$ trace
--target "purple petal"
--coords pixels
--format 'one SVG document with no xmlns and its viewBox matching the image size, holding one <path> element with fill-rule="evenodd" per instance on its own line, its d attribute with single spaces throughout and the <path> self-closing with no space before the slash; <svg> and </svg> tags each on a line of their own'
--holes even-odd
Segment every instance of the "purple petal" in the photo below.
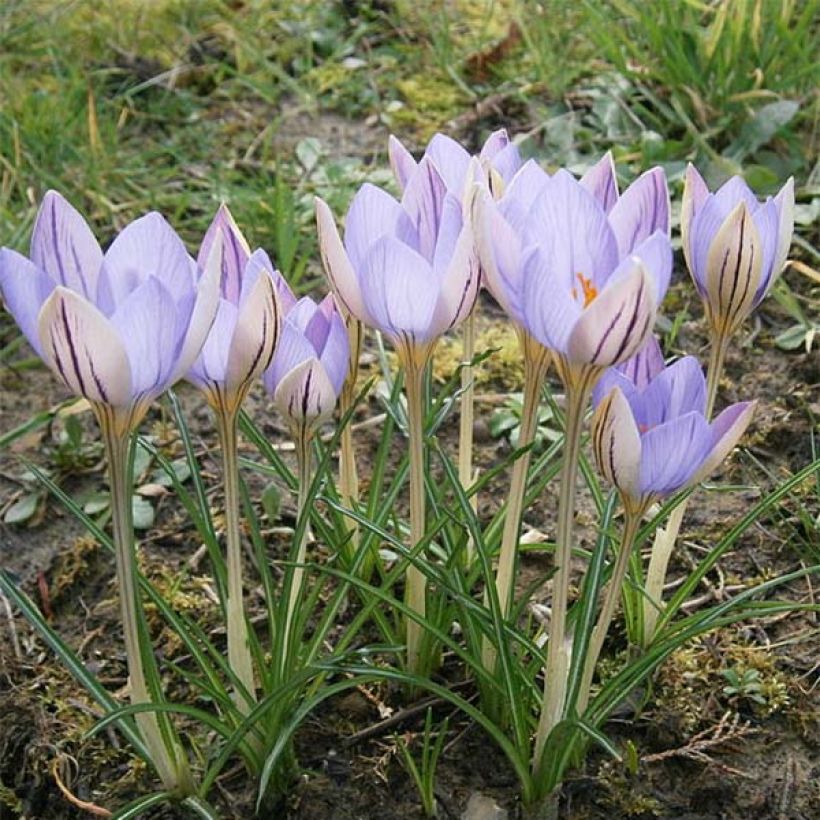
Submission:
<svg viewBox="0 0 820 820">
<path fill-rule="evenodd" d="M 760 204 L 756 196 L 742 177 L 738 176 L 734 176 L 722 185 L 714 194 L 714 198 L 725 214 L 728 214 L 741 201 L 745 202 L 750 213 L 754 213 Z"/>
<path fill-rule="evenodd" d="M 617 366 L 617 370 L 621 373 L 639 390 L 644 390 L 653 379 L 664 370 L 665 365 L 661 347 L 656 337 L 650 334 L 644 344 L 634 356 Z"/>
<path fill-rule="evenodd" d="M 566 170 L 560 170 L 545 186 L 534 202 L 528 223 L 530 237 L 536 237 L 544 255 L 549 257 L 556 289 L 563 287 L 568 291 L 577 285 L 578 274 L 582 275 L 600 290 L 619 261 L 617 244 L 604 211 L 592 196 Z"/>
<path fill-rule="evenodd" d="M 39 210 L 34 227 L 31 242 L 31 260 L 38 268 L 49 275 L 55 282 L 77 292 L 92 300 L 96 297 L 98 277 L 102 260 L 102 251 L 86 221 L 61 195 L 54 191 L 48 191 L 45 196 Z"/>
<path fill-rule="evenodd" d="M 220 292 L 223 298 L 227 299 L 235 305 L 239 303 L 241 287 L 242 275 L 250 255 L 250 247 L 235 222 L 225 203 L 221 204 L 202 241 L 197 258 L 197 264 L 200 269 L 204 269 L 213 246 L 217 232 L 221 230 L 223 240 L 220 265 L 221 274 L 220 281 Z"/>
<path fill-rule="evenodd" d="M 549 175 L 533 160 L 528 160 L 513 177 L 506 189 L 502 198 L 499 202 L 500 212 L 515 232 L 524 238 L 533 204 L 550 180 Z"/>
<path fill-rule="evenodd" d="M 680 219 L 681 239 L 686 263 L 689 270 L 693 270 L 693 257 L 691 228 L 695 214 L 703 207 L 709 194 L 706 184 L 695 167 L 689 162 L 686 172 Z"/>
<path fill-rule="evenodd" d="M 554 276 L 550 261 L 540 248 L 533 248 L 525 256 L 522 267 L 522 307 L 524 326 L 534 338 L 546 347 L 559 352 L 565 352 L 573 329 L 582 313 L 582 309 L 571 295 L 570 291 L 564 288 L 563 283 Z"/>
<path fill-rule="evenodd" d="M 413 247 L 418 247 L 418 238 L 412 221 L 399 203 L 385 191 L 366 182 L 354 196 L 347 214 L 345 225 L 344 246 L 355 276 L 360 275 L 370 247 L 383 236 L 395 236 Z M 323 248 L 323 254 L 328 253 L 327 263 L 333 263 L 329 266 L 333 271 L 332 284 L 336 287 L 343 303 L 347 306 L 345 295 L 349 292 L 352 300 L 353 293 L 348 272 L 344 270 L 337 253 L 330 254 L 331 246 L 329 240 Z M 355 315 L 355 299 L 349 306 L 351 312 Z M 327 241 L 333 237 L 328 229 L 325 234 Z M 317 202 L 317 215 L 319 210 Z"/>
<path fill-rule="evenodd" d="M 617 179 L 613 158 L 611 152 L 607 152 L 603 157 L 584 174 L 580 181 L 581 185 L 587 189 L 601 206 L 605 212 L 609 213 L 617 202 L 619 197 Z"/>
<path fill-rule="evenodd" d="M 233 336 L 237 326 L 238 309 L 233 303 L 220 297 L 218 308 L 212 326 L 197 358 L 187 373 L 186 378 L 201 389 L 208 390 L 215 385 L 223 387 L 226 377 L 228 354 Z"/>
<path fill-rule="evenodd" d="M 709 426 L 702 414 L 692 412 L 651 429 L 641 437 L 641 492 L 654 494 L 663 497 L 682 489 L 690 483 L 710 449 L 712 440 Z"/>
<path fill-rule="evenodd" d="M 426 260 L 410 248 L 397 240 L 389 237 L 383 237 L 369 250 L 361 280 L 366 308 L 378 327 L 396 339 L 408 337 L 410 342 L 419 342 L 428 340 L 428 332 L 439 295 L 438 281 Z"/>
<path fill-rule="evenodd" d="M 128 407 L 133 400 L 130 364 L 120 337 L 110 321 L 90 302 L 74 291 L 58 285 L 53 291 L 44 304 L 39 316 L 38 331 L 44 359 L 71 391 L 92 401 L 115 407 Z"/>
<path fill-rule="evenodd" d="M 457 141 L 443 134 L 436 134 L 430 141 L 425 151 L 425 158 L 429 158 L 435 166 L 447 189 L 460 200 L 463 194 L 470 159 L 470 155 Z"/>
<path fill-rule="evenodd" d="M 712 423 L 710 429 L 711 440 L 709 450 L 693 479 L 694 482 L 703 480 L 714 472 L 734 448 L 752 420 L 756 407 L 756 401 L 733 404 L 724 410 Z"/>
<path fill-rule="evenodd" d="M 632 363 L 637 357 L 633 357 L 617 367 L 612 367 L 607 369 L 593 388 L 592 399 L 593 407 L 597 407 L 609 394 L 613 389 L 618 388 L 630 405 L 634 405 L 638 392 L 638 388 L 630 378 L 621 371 L 623 367 Z"/>
<path fill-rule="evenodd" d="M 412 155 L 396 136 L 390 134 L 388 142 L 388 152 L 391 169 L 397 182 L 401 191 L 404 191 L 410 178 L 418 165 Z"/>
<path fill-rule="evenodd" d="M 769 287 L 781 274 L 785 265 L 792 240 L 794 225 L 794 179 L 790 178 L 774 199 L 778 212 L 779 219 L 778 226 L 778 236 L 777 247 L 769 281 Z"/>
<path fill-rule="evenodd" d="M 350 362 L 350 351 L 348 335 L 344 321 L 335 308 L 331 316 L 328 336 L 320 358 L 321 363 L 337 395 L 340 391 L 348 374 Z"/>
<path fill-rule="evenodd" d="M 491 161 L 501 152 L 508 147 L 511 143 L 506 129 L 502 128 L 491 133 L 484 142 L 479 155 L 479 159 Z"/>
<path fill-rule="evenodd" d="M 693 412 L 704 414 L 706 403 L 706 383 L 699 361 L 691 355 L 680 359 L 661 371 L 639 395 L 631 403 L 638 423 L 648 429 L 680 416 Z"/>
<path fill-rule="evenodd" d="M 130 293 L 149 277 L 158 277 L 174 301 L 183 299 L 193 288 L 190 258 L 181 240 L 162 216 L 154 212 L 132 222 L 118 235 L 104 256 L 99 278 L 97 303 L 106 315 L 111 315 Z"/>
<path fill-rule="evenodd" d="M 475 248 L 475 241 L 471 225 L 467 223 L 463 227 L 448 266 L 441 280 L 439 297 L 429 331 L 432 336 L 439 336 L 462 322 L 472 311 L 481 285 L 480 268 Z"/>
<path fill-rule="evenodd" d="M 412 246 L 432 264 L 444 206 L 445 197 L 448 192 L 445 182 L 431 159 L 426 155 L 419 164 L 417 169 L 409 181 L 402 198 L 402 206 L 408 215 L 415 229 L 419 244 Z M 456 201 L 460 202 L 460 195 Z"/>
<path fill-rule="evenodd" d="M 263 375 L 264 384 L 269 393 L 273 394 L 282 380 L 287 374 L 306 361 L 318 359 L 315 349 L 305 337 L 302 329 L 291 320 L 289 314 L 283 321 L 277 347 L 270 365 Z"/>
<path fill-rule="evenodd" d="M 118 306 L 110 320 L 122 339 L 131 366 L 132 378 L 132 388 L 135 395 L 156 396 L 170 386 L 170 380 L 183 340 L 184 327 L 180 328 L 175 300 L 157 277 L 151 277 L 130 293 Z"/>
<path fill-rule="evenodd" d="M 55 283 L 50 277 L 22 255 L 10 249 L 2 248 L 0 252 L 0 293 L 7 309 L 12 315 L 32 348 L 42 357 L 38 326 L 38 316 L 43 305 L 55 287 Z"/>
<path fill-rule="evenodd" d="M 669 208 L 669 195 L 665 174 L 659 166 L 643 174 L 624 191 L 609 213 L 609 222 L 616 236 L 620 257 L 632 252 L 645 240 L 658 230 L 668 237 L 670 229 Z"/>
<path fill-rule="evenodd" d="M 761 241 L 762 251 L 761 271 L 760 282 L 756 291 L 754 301 L 755 306 L 760 302 L 768 291 L 771 282 L 779 238 L 778 234 L 780 218 L 775 200 L 770 199 L 752 214 L 752 218 L 758 230 Z"/>
<path fill-rule="evenodd" d="M 463 219 L 461 202 L 453 196 L 448 194 L 444 199 L 433 259 L 433 268 L 441 279 L 445 274 L 454 255 L 459 238 L 462 234 Z"/>
</svg>

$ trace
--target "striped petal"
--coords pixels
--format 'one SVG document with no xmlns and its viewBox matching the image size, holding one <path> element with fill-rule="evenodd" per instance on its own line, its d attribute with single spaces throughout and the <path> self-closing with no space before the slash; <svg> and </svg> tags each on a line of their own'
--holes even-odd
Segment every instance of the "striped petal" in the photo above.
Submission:
<svg viewBox="0 0 820 820">
<path fill-rule="evenodd" d="M 706 302 L 710 320 L 715 330 L 731 334 L 742 322 L 751 310 L 761 275 L 762 245 L 759 234 L 745 202 L 740 202 L 731 212 L 715 235 L 709 248 L 706 264 Z"/>
<path fill-rule="evenodd" d="M 418 239 L 417 250 L 428 262 L 433 262 L 444 206 L 444 201 L 449 189 L 438 167 L 427 154 L 421 161 L 410 179 L 402 197 L 401 205 L 415 228 Z M 461 187 L 451 190 L 457 201 L 461 202 Z"/>
<path fill-rule="evenodd" d="M 228 395 L 241 391 L 267 368 L 272 358 L 280 333 L 281 315 L 275 283 L 269 273 L 263 272 L 258 277 L 240 306 L 233 336 L 230 342 L 225 379 L 225 390 Z"/>
<path fill-rule="evenodd" d="M 624 498 L 636 504 L 640 501 L 641 438 L 629 405 L 621 390 L 615 386 L 598 406 L 593 416 L 592 425 L 592 440 L 593 450 L 600 470 L 607 480 L 617 488 Z"/>
<path fill-rule="evenodd" d="M 439 336 L 464 321 L 473 309 L 481 284 L 480 271 L 471 224 L 468 222 L 463 226 L 445 274 L 441 282 L 439 295 L 429 331 L 431 336 Z"/>
<path fill-rule="evenodd" d="M 92 301 L 96 298 L 98 278 L 103 257 L 99 244 L 85 220 L 61 195 L 54 191 L 48 191 L 45 196 L 38 212 L 31 240 L 31 261 L 42 271 L 48 274 L 55 282 L 79 293 Z"/>
<path fill-rule="evenodd" d="M 221 296 L 234 304 L 239 304 L 243 272 L 251 253 L 249 245 L 237 225 L 227 206 L 222 202 L 202 241 L 197 258 L 197 263 L 200 269 L 205 268 L 218 231 L 222 231 L 222 249 L 220 265 L 220 290 Z"/>
<path fill-rule="evenodd" d="M 652 277 L 643 267 L 639 260 L 635 259 L 635 264 L 631 271 L 606 287 L 582 312 L 569 337 L 567 345 L 567 358 L 572 363 L 609 367 L 629 358 L 642 346 L 654 323 L 657 307 L 654 296 L 654 283 Z"/>
<path fill-rule="evenodd" d="M 72 290 L 59 285 L 47 299 L 40 313 L 38 327 L 41 348 L 46 362 L 71 391 L 93 402 L 118 407 L 129 406 L 132 401 L 131 369 L 125 349 L 114 327 L 94 305 Z"/>
<path fill-rule="evenodd" d="M 332 413 L 336 403 L 336 394 L 323 366 L 317 359 L 311 358 L 301 363 L 284 375 L 276 387 L 272 398 L 277 409 L 290 421 L 297 424 L 307 423 L 311 424 L 319 422 Z"/>
</svg>

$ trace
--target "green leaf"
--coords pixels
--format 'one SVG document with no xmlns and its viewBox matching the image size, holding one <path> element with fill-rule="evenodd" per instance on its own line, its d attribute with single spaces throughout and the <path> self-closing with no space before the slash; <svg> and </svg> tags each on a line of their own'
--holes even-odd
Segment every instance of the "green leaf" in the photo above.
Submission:
<svg viewBox="0 0 820 820">
<path fill-rule="evenodd" d="M 4 522 L 8 524 L 20 524 L 30 519 L 36 512 L 40 498 L 39 493 L 28 493 L 24 495 L 10 507 L 7 510 L 3 518 Z"/>
<path fill-rule="evenodd" d="M 799 103 L 789 100 L 783 100 L 768 104 L 759 109 L 753 117 L 744 124 L 737 139 L 725 150 L 724 156 L 733 161 L 739 163 L 770 141 L 778 131 L 792 120 L 799 108 Z"/>
<path fill-rule="evenodd" d="M 261 498 L 262 507 L 269 523 L 272 523 L 278 520 L 281 503 L 281 493 L 278 487 L 274 483 L 270 483 L 263 492 Z"/>
<path fill-rule="evenodd" d="M 148 529 L 153 525 L 155 518 L 155 511 L 153 506 L 149 501 L 141 496 L 134 494 L 132 498 L 133 524 L 135 529 L 142 530 Z"/>
<path fill-rule="evenodd" d="M 797 324 L 778 335 L 775 339 L 775 343 L 778 348 L 789 351 L 798 349 L 803 345 L 808 336 L 812 333 L 812 329 L 800 324 Z"/>
<path fill-rule="evenodd" d="M 159 468 L 154 470 L 151 477 L 150 482 L 165 487 L 170 487 L 174 485 L 174 477 L 178 483 L 183 483 L 189 479 L 191 475 L 191 470 L 186 458 L 178 458 L 170 462 L 169 466 L 174 475 L 173 478 L 164 468 Z"/>
<path fill-rule="evenodd" d="M 97 492 L 88 497 L 83 506 L 83 511 L 89 515 L 97 515 L 110 507 L 110 495 L 106 492 Z"/>
</svg>

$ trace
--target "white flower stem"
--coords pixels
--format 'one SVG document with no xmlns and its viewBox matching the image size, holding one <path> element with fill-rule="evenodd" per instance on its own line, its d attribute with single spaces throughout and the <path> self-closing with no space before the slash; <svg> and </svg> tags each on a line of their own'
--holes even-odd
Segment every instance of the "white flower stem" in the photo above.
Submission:
<svg viewBox="0 0 820 820">
<path fill-rule="evenodd" d="M 465 491 L 470 487 L 474 480 L 473 469 L 474 387 L 474 369 L 471 363 L 475 355 L 477 303 L 463 324 L 463 344 L 461 378 L 460 419 L 458 454 L 458 462 L 459 480 Z M 468 537 L 465 556 L 467 567 L 471 566 L 474 560 L 475 548 L 472 538 Z M 470 500 L 474 513 L 477 508 L 477 495 L 473 495 Z"/>
<path fill-rule="evenodd" d="M 424 431 L 423 388 L 424 366 L 408 356 L 405 371 L 410 449 L 409 455 L 410 477 L 410 550 L 414 549 L 425 535 L 425 507 L 423 439 Z M 413 565 L 409 565 L 406 573 L 405 602 L 412 611 L 423 617 L 426 613 L 426 578 L 423 572 Z M 409 618 L 406 624 L 407 668 L 410 673 L 420 673 L 420 657 L 422 634 L 422 626 Z"/>
<path fill-rule="evenodd" d="M 594 380 L 594 373 L 584 369 L 575 378 L 565 377 L 566 397 L 565 438 L 559 495 L 555 563 L 551 613 L 543 701 L 535 743 L 533 762 L 533 772 L 538 770 L 546 741 L 551 731 L 562 720 L 569 667 L 569 649 L 566 639 L 566 622 L 575 509 L 576 485 L 581 434 L 585 410 Z"/>
<path fill-rule="evenodd" d="M 532 450 L 528 450 L 514 462 L 504 524 L 499 559 L 495 581 L 501 611 L 505 618 L 509 616 L 512 603 L 522 511 Z M 522 408 L 517 446 L 521 448 L 530 445 L 534 440 L 537 427 L 537 415 L 544 383 L 550 360 L 549 351 L 522 331 L 520 340 L 524 359 L 524 387 Z M 491 641 L 485 637 L 482 648 L 483 665 L 489 672 L 495 668 L 496 652 Z"/>
<path fill-rule="evenodd" d="M 665 527 L 657 529 L 652 545 L 645 583 L 645 594 L 642 604 L 642 626 L 641 645 L 646 649 L 654 639 L 658 619 L 663 609 L 662 597 L 669 563 L 691 495 L 673 509 Z M 712 340 L 707 376 L 707 395 L 705 416 L 708 421 L 712 418 L 718 388 L 730 339 L 726 334 L 718 333 Z"/>
<path fill-rule="evenodd" d="M 297 549 L 295 561 L 297 566 L 293 568 L 284 627 L 284 636 L 282 665 L 284 670 L 290 660 L 291 652 L 297 645 L 292 636 L 291 631 L 301 596 L 304 574 L 304 566 L 309 529 L 305 520 Z M 297 519 L 297 530 L 307 513 L 307 499 L 311 481 L 311 448 L 312 434 L 305 423 L 294 426 L 294 436 L 296 449 L 298 484 Z"/>
<path fill-rule="evenodd" d="M 250 649 L 248 628 L 244 607 L 240 514 L 239 476 L 237 453 L 237 415 L 235 411 L 217 411 L 217 425 L 223 460 L 223 477 L 225 501 L 225 522 L 227 566 L 227 643 L 229 664 L 245 691 L 234 691 L 234 701 L 241 712 L 246 715 L 256 702 L 253 663 Z"/>
<path fill-rule="evenodd" d="M 131 461 L 130 457 L 131 439 L 129 425 L 120 424 L 109 407 L 98 407 L 97 412 L 108 462 L 115 560 L 120 599 L 128 673 L 130 699 L 133 705 L 153 703 L 153 699 L 146 679 L 145 664 L 152 664 L 152 677 L 159 681 L 159 676 L 151 646 L 142 646 L 141 625 L 144 621 L 137 577 L 133 526 Z M 134 716 L 156 771 L 165 789 L 179 795 L 193 794 L 195 788 L 185 755 L 169 721 L 160 719 L 154 712 L 141 712 Z"/>
<path fill-rule="evenodd" d="M 577 704 L 578 714 L 583 714 L 589 701 L 591 683 L 600 654 L 620 597 L 630 558 L 642 516 L 643 510 L 627 511 L 625 515 L 624 530 L 619 550 L 610 580 L 605 592 L 602 607 L 587 648 Z"/>
</svg>

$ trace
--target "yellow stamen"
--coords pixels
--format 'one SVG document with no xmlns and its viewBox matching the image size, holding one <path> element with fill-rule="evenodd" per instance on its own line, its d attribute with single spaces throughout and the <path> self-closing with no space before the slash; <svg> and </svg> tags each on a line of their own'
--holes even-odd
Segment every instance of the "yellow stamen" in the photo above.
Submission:
<svg viewBox="0 0 820 820">
<path fill-rule="evenodd" d="M 581 285 L 584 301 L 583 308 L 585 308 L 597 297 L 598 293 L 597 288 L 593 285 L 592 280 L 586 277 L 580 272 L 575 275 Z M 572 294 L 573 298 L 577 298 L 578 294 L 576 288 L 572 288 Z"/>
</svg>

